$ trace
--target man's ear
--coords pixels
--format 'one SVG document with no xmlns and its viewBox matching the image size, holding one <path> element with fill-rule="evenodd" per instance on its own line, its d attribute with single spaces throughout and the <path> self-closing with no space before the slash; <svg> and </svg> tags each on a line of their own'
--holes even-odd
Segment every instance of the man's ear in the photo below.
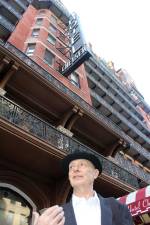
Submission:
<svg viewBox="0 0 150 225">
<path fill-rule="evenodd" d="M 94 178 L 96 179 L 99 175 L 99 170 L 97 169 L 95 169 L 95 173 Z"/>
</svg>

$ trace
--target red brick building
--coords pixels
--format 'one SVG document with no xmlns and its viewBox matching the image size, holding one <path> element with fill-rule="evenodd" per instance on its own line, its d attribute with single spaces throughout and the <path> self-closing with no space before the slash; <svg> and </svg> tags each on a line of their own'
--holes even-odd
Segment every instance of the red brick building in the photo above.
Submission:
<svg viewBox="0 0 150 225">
<path fill-rule="evenodd" d="M 141 112 L 139 107 L 149 116 L 150 108 L 135 88 L 129 91 L 116 75 L 115 71 L 91 51 L 91 57 L 87 60 L 68 76 L 64 76 L 60 71 L 62 64 L 68 60 L 69 50 L 67 31 L 69 22 L 70 14 L 60 0 L 34 1 L 25 0 L 7 1 L 1 0 L 0 17 L 0 128 L 0 193 L 1 197 L 0 202 L 0 222 L 10 225 L 28 224 L 33 210 L 47 207 L 54 204 L 60 204 L 70 199 L 71 189 L 67 178 L 63 176 L 60 165 L 60 160 L 67 154 L 77 149 L 81 151 L 89 151 L 98 156 L 103 165 L 103 174 L 96 180 L 95 189 L 104 196 L 110 196 L 119 197 L 146 186 L 150 183 L 150 131 Z M 133 91 L 138 97 L 138 101 L 133 98 Z"/>
<path fill-rule="evenodd" d="M 10 43 L 19 49 L 24 52 L 30 57 L 37 63 L 54 76 L 60 81 L 67 87 L 76 93 L 84 99 L 87 103 L 91 104 L 91 100 L 88 85 L 84 67 L 84 65 L 81 65 L 74 74 L 71 74 L 70 77 L 66 78 L 59 73 L 59 68 L 67 59 L 68 54 L 68 50 L 67 46 L 68 40 L 66 36 L 67 24 L 64 23 L 58 18 L 48 9 L 37 9 L 31 5 L 30 5 L 27 10 L 24 14 L 22 19 L 19 22 L 14 32 L 13 32 L 8 40 Z"/>
</svg>

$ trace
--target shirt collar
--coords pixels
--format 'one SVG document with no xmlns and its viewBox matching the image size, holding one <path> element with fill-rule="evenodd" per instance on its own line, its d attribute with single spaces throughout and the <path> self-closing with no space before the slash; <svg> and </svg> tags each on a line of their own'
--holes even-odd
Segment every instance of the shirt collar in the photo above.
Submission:
<svg viewBox="0 0 150 225">
<path fill-rule="evenodd" d="M 74 194 L 72 195 L 72 199 L 73 205 L 76 205 L 84 201 L 85 202 L 98 202 L 99 200 L 98 196 L 96 192 L 97 191 L 94 191 L 94 195 L 93 196 L 88 198 L 88 199 L 84 197 L 79 197 Z"/>
</svg>

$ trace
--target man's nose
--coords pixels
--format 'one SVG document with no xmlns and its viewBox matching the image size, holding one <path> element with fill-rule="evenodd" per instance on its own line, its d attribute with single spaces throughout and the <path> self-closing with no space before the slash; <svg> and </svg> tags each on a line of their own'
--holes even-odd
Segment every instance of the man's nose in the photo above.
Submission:
<svg viewBox="0 0 150 225">
<path fill-rule="evenodd" d="M 73 171 L 79 171 L 79 165 L 75 165 L 73 168 Z"/>
</svg>

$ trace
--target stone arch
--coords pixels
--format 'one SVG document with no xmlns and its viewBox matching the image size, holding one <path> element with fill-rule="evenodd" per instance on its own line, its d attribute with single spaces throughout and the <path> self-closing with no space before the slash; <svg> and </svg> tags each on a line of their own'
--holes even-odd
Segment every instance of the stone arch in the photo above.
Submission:
<svg viewBox="0 0 150 225">
<path fill-rule="evenodd" d="M 13 185 L 6 183 L 1 183 L 0 181 L 0 187 L 4 188 L 8 188 L 8 189 L 12 190 L 17 193 L 27 201 L 31 206 L 34 211 L 37 209 L 36 205 L 34 203 L 31 198 L 22 191 L 21 190 L 17 188 Z"/>
<path fill-rule="evenodd" d="M 1 195 L 0 202 L 0 215 L 1 213 L 0 220 L 0 224 L 11 225 L 9 224 L 14 224 L 18 225 L 21 223 L 26 224 L 26 225 L 31 223 L 32 217 L 32 213 L 35 209 L 36 211 L 36 206 L 34 203 L 24 192 L 17 188 L 13 185 L 6 183 L 0 182 L 0 197 Z"/>
<path fill-rule="evenodd" d="M 0 184 L 1 184 L 11 187 L 13 191 L 18 190 L 16 191 L 27 200 L 27 198 L 34 210 L 44 208 L 49 206 L 50 202 L 49 202 L 47 197 L 41 187 L 34 182 L 33 181 L 33 180 L 26 176 L 17 172 L 8 170 L 1 170 L 0 173 Z"/>
</svg>

